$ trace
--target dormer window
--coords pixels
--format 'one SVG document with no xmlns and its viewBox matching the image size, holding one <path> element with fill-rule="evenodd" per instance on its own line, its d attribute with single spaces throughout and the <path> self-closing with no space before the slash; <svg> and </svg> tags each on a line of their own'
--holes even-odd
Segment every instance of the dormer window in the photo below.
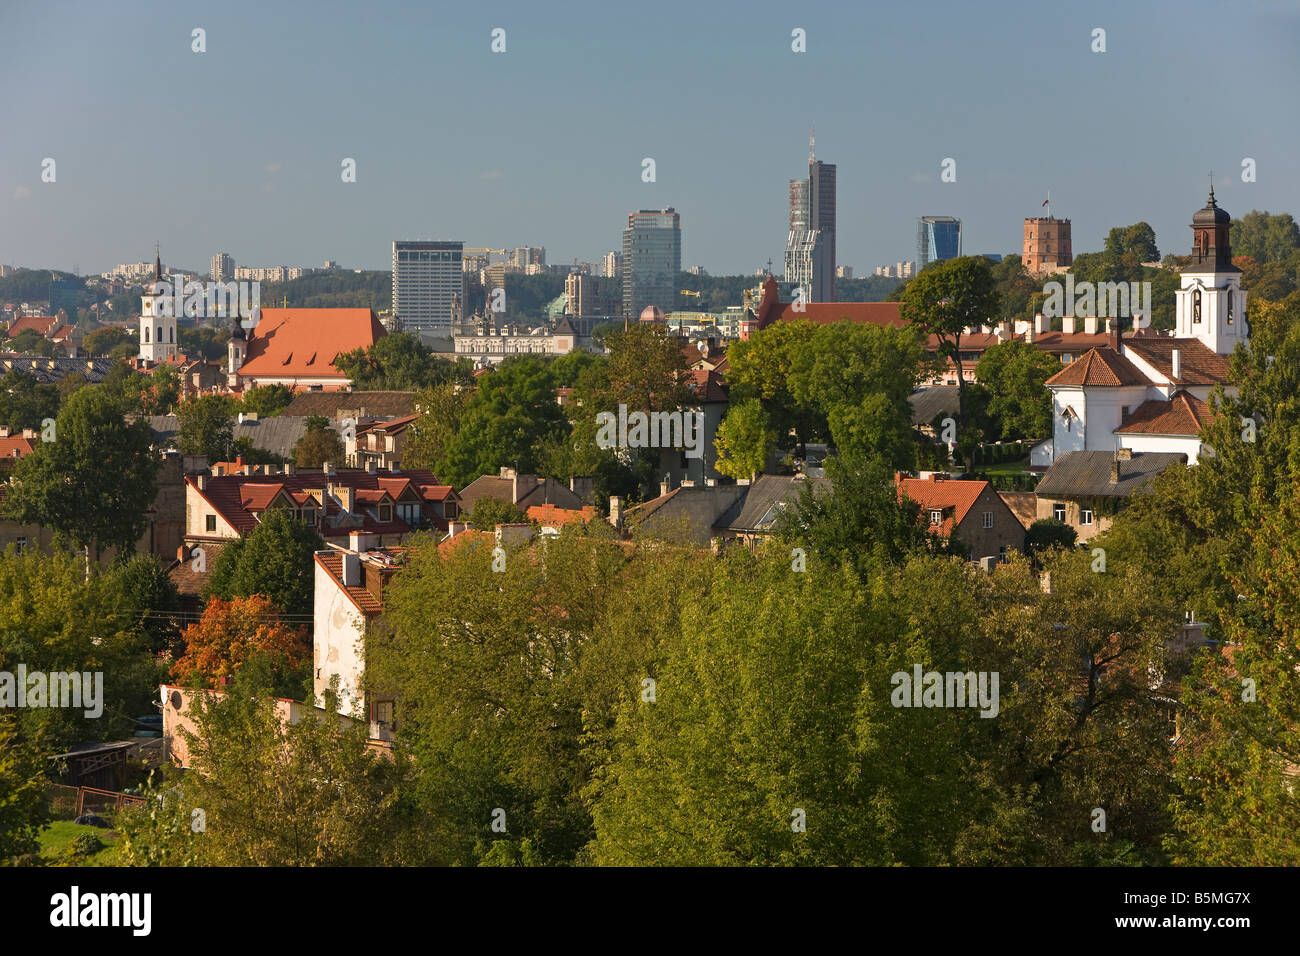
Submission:
<svg viewBox="0 0 1300 956">
<path fill-rule="evenodd" d="M 382 522 L 388 522 L 392 520 L 392 510 L 391 505 L 385 504 L 381 504 L 378 509 L 379 515 L 379 520 Z"/>
<path fill-rule="evenodd" d="M 940 510 L 930 510 L 930 523 L 933 527 L 941 524 L 943 519 L 943 512 Z"/>
</svg>

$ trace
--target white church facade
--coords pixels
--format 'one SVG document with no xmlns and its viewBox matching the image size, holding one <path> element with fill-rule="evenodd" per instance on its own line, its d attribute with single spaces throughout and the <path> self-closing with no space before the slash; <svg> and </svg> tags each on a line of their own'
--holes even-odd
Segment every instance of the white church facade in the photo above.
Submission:
<svg viewBox="0 0 1300 956">
<path fill-rule="evenodd" d="M 1192 260 L 1182 272 L 1180 288 L 1176 293 L 1176 323 L 1172 335 L 1140 327 L 1144 317 L 1136 317 L 1133 332 L 1123 335 L 1117 322 L 1108 345 L 1092 349 L 1046 381 L 1053 400 L 1053 436 L 1033 448 L 1030 467 L 1045 468 L 1072 451 L 1176 452 L 1186 454 L 1190 465 L 1201 455 L 1200 430 L 1211 419 L 1210 396 L 1220 384 L 1231 395 L 1236 389 L 1227 385 L 1229 359 L 1238 344 L 1249 347 L 1249 332 L 1245 316 L 1246 294 L 1240 287 L 1240 270 L 1232 265 L 1229 240 L 1230 214 L 1217 206 L 1212 187 L 1206 206 L 1195 213 L 1192 224 L 1194 236 Z"/>
</svg>

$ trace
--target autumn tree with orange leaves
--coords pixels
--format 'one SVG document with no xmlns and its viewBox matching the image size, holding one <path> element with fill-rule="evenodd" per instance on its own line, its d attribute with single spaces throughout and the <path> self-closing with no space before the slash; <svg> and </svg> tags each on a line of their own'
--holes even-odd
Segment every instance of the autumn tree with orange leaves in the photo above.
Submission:
<svg viewBox="0 0 1300 956">
<path fill-rule="evenodd" d="M 293 627 L 286 623 L 274 603 L 259 595 L 229 599 L 211 598 L 200 621 L 189 626 L 183 633 L 186 650 L 172 668 L 173 677 L 187 685 L 217 688 L 237 673 L 256 679 L 257 686 L 274 695 L 302 699 L 310 676 L 311 643 L 305 626 Z"/>
</svg>

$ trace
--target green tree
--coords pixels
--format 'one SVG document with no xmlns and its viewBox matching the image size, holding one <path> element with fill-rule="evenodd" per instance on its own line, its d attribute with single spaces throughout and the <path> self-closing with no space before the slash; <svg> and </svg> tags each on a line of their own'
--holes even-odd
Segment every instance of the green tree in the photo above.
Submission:
<svg viewBox="0 0 1300 956">
<path fill-rule="evenodd" d="M 1025 555 L 1032 559 L 1044 552 L 1058 548 L 1069 549 L 1075 546 L 1077 539 L 1077 532 L 1068 525 L 1056 518 L 1036 520 L 1027 530 L 1025 541 Z"/>
<path fill-rule="evenodd" d="M 293 390 L 284 385 L 274 384 L 263 386 L 257 386 L 246 390 L 243 395 L 241 411 L 256 413 L 260 418 L 268 418 L 279 414 L 292 400 L 294 396 Z"/>
<path fill-rule="evenodd" d="M 1287 259 L 1300 249 L 1300 227 L 1289 213 L 1275 214 L 1253 210 L 1240 219 L 1232 220 L 1230 233 L 1233 250 L 1237 255 L 1250 257 L 1260 264 L 1279 262 Z"/>
<path fill-rule="evenodd" d="M 19 354 L 52 357 L 56 355 L 56 345 L 33 329 L 26 329 L 10 339 L 8 345 L 8 350 Z"/>
<path fill-rule="evenodd" d="M 768 417 L 759 400 L 750 399 L 744 402 L 730 405 L 725 417 L 718 429 L 715 444 L 718 456 L 716 467 L 723 474 L 736 479 L 752 479 L 762 472 L 768 457 L 776 442 Z"/>
<path fill-rule="evenodd" d="M 924 333 L 937 337 L 939 354 L 953 363 L 957 371 L 959 406 L 959 423 L 965 422 L 965 392 L 964 367 L 961 352 L 961 337 L 966 329 L 989 322 L 990 317 L 1000 314 L 1001 303 L 988 260 L 981 256 L 954 258 L 925 269 L 908 283 L 901 297 L 901 315 Z"/>
<path fill-rule="evenodd" d="M 443 456 L 448 443 L 458 431 L 468 396 L 454 385 L 448 383 L 421 390 L 416 398 L 415 405 L 419 416 L 408 428 L 403 451 L 404 467 L 434 469 Z"/>
<path fill-rule="evenodd" d="M 19 432 L 23 429 L 41 430 L 43 419 L 54 418 L 58 414 L 60 403 L 59 391 L 55 385 L 38 383 L 34 377 L 18 370 L 11 370 L 0 381 L 0 423 L 8 426 L 12 432 Z"/>
<path fill-rule="evenodd" d="M 485 531 L 493 531 L 497 524 L 525 523 L 529 521 L 525 513 L 510 502 L 497 498 L 485 497 L 477 500 L 469 516 L 469 526 L 475 529 Z"/>
<path fill-rule="evenodd" d="M 53 441 L 44 441 L 15 465 L 13 482 L 3 506 L 6 514 L 17 521 L 42 525 L 87 551 L 87 567 L 92 550 L 97 558 L 105 548 L 115 548 L 125 556 L 147 528 L 147 512 L 155 502 L 157 465 L 151 446 L 151 434 L 146 422 L 125 423 L 122 408 L 99 389 L 87 388 L 74 393 L 57 416 Z"/>
<path fill-rule="evenodd" d="M 321 416 L 309 416 L 306 422 L 307 431 L 294 446 L 292 454 L 298 467 L 307 468 L 319 468 L 326 462 L 338 463 L 343 461 L 346 451 L 338 433 L 328 426 L 328 420 Z"/>
<path fill-rule="evenodd" d="M 465 406 L 458 431 L 445 444 L 445 452 L 436 469 L 439 478 L 461 488 L 482 474 L 495 474 L 501 466 L 511 465 L 523 473 L 535 473 L 539 468 L 546 443 L 565 433 L 568 427 L 563 413 L 555 400 L 554 387 L 547 364 L 538 358 L 520 356 L 507 359 L 488 375 L 481 377 L 474 393 Z"/>
<path fill-rule="evenodd" d="M 228 543 L 211 565 L 205 595 L 229 599 L 259 594 L 267 598 L 288 615 L 308 615 L 312 613 L 314 586 L 314 553 L 325 548 L 325 543 L 316 529 L 297 519 L 284 508 L 271 508 L 266 511 L 261 522 L 245 536 Z"/>
<path fill-rule="evenodd" d="M 114 347 L 122 345 L 129 345 L 137 349 L 136 337 L 124 329 L 117 326 L 105 326 L 91 332 L 84 337 L 82 346 L 91 356 L 107 356 Z"/>
<path fill-rule="evenodd" d="M 0 802 L 0 863 L 16 856 L 39 852 L 37 835 L 50 819 L 47 797 L 46 757 L 35 744 L 19 739 L 15 720 L 8 715 L 0 715 L 0 792 L 5 796 Z"/>
<path fill-rule="evenodd" d="M 465 360 L 453 361 L 439 358 L 414 335 L 405 333 L 396 333 L 383 336 L 366 349 L 359 348 L 335 357 L 334 364 L 360 389 L 375 389 L 413 390 L 456 381 L 468 384 L 470 377 L 469 363 Z"/>
<path fill-rule="evenodd" d="M 1138 264 L 1145 262 L 1157 262 L 1160 258 L 1153 228 L 1145 221 L 1126 227 L 1114 227 L 1109 231 L 1103 251 L 1107 255 L 1125 259 Z"/>
<path fill-rule="evenodd" d="M 1294 769 L 1300 754 L 1300 557 L 1300 487 L 1293 478 L 1282 501 L 1256 532 L 1254 551 L 1247 566 L 1232 582 L 1243 591 L 1223 619 L 1228 644 L 1203 651 L 1182 695 L 1187 745 L 1179 749 L 1176 778 L 1182 785 L 1172 804 L 1177 828 L 1168 841 L 1176 863 L 1183 865 L 1295 865 L 1300 862 L 1300 801 L 1294 791 Z"/>
<path fill-rule="evenodd" d="M 193 398 L 181 404 L 178 410 L 180 452 L 184 455 L 205 456 L 211 463 L 230 460 L 233 448 L 234 402 L 222 395 L 206 395 Z"/>
<path fill-rule="evenodd" d="M 321 866 L 398 865 L 425 862 L 412 852 L 421 839 L 419 821 L 404 803 L 407 772 L 403 759 L 390 761 L 368 750 L 366 724 L 341 720 L 332 706 L 321 712 L 306 711 L 294 724 L 281 719 L 272 698 L 257 694 L 238 681 L 228 696 L 196 694 L 190 712 L 195 731 L 182 730 L 191 758 L 191 771 L 184 778 L 178 817 L 183 821 L 195 808 L 203 810 L 205 830 L 191 841 L 202 862 L 218 866 Z"/>
<path fill-rule="evenodd" d="M 1052 432 L 1052 413 L 1051 394 L 1044 384 L 1047 379 L 1061 370 L 1060 361 L 1030 344 L 1014 340 L 995 345 L 985 350 L 976 367 L 976 379 L 991 392 L 988 412 L 995 422 L 998 434 L 1003 440 L 1034 439 L 1050 436 Z"/>
</svg>

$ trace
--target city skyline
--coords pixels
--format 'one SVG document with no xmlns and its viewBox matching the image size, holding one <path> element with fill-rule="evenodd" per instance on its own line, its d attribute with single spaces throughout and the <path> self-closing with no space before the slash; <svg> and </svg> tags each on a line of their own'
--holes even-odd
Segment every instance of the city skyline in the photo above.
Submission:
<svg viewBox="0 0 1300 956">
<path fill-rule="evenodd" d="M 1184 17 L 1105 3 L 1051 22 L 941 2 L 952 29 L 932 38 L 905 14 L 815 5 L 795 13 L 760 3 L 745 15 L 690 7 L 692 30 L 681 31 L 666 11 L 621 10 L 590 33 L 609 42 L 566 44 L 566 23 L 520 4 L 492 11 L 403 11 L 408 30 L 338 3 L 271 9 L 233 2 L 216 22 L 200 13 L 140 2 L 109 11 L 74 3 L 88 40 L 56 75 L 40 68 L 40 51 L 59 38 L 67 13 L 21 3 L 7 11 L 0 68 L 17 134 L 0 145 L 0 263 L 98 273 L 123 260 L 146 259 L 158 240 L 174 262 L 201 272 L 219 249 L 241 262 L 312 264 L 334 259 L 354 268 L 386 270 L 392 236 L 456 235 L 469 244 L 541 242 L 552 262 L 590 261 L 618 247 L 619 224 L 628 209 L 675 207 L 688 221 L 681 254 L 715 274 L 748 274 L 780 256 L 788 212 L 780 186 L 804 156 L 807 128 L 816 123 L 822 151 L 839 166 L 836 263 L 858 271 L 910 257 L 916 217 L 939 210 L 963 219 L 967 249 L 1018 252 L 1023 224 L 1051 188 L 1058 216 L 1072 219 L 1077 250 L 1099 250 L 1109 227 L 1150 221 L 1163 250 L 1177 247 L 1187 191 L 1202 191 L 1213 169 L 1220 199 L 1237 212 L 1294 210 L 1300 131 L 1273 120 L 1267 102 L 1246 92 L 1300 86 L 1300 64 L 1280 55 L 1300 39 L 1300 9 L 1260 0 L 1244 4 L 1216 30 L 1215 53 L 1232 66 L 1232 82 L 1190 83 L 1212 2 L 1188 3 Z M 693 66 L 701 98 L 664 101 L 656 71 L 627 70 L 628 36 Z M 603 121 L 576 132 L 517 93 L 545 75 L 542 97 L 578 90 Z M 165 128 L 140 151 L 104 151 L 126 116 L 165 117 Z M 469 98 L 431 107 L 418 90 L 475 76 Z M 921 57 L 930 65 L 898 100 L 877 95 Z M 1028 50 L 1053 63 L 1053 70 L 1026 88 L 1022 68 Z M 242 108 L 218 117 L 199 107 L 218 91 Z M 1017 89 L 1019 108 L 1009 110 L 986 95 L 993 88 Z M 1213 138 L 1185 135 L 1205 114 L 1219 117 Z M 1109 31 L 1107 53 L 1090 52 L 1089 35 L 1100 23 Z M 281 88 L 283 106 L 260 106 L 259 90 Z M 490 30 L 507 29 L 507 52 L 490 52 Z M 790 32 L 807 31 L 807 53 L 791 52 Z M 191 29 L 206 29 L 206 52 L 191 52 Z M 1241 182 L 1244 158 L 1258 162 L 1257 182 Z M 341 182 L 340 163 L 356 159 L 356 182 Z M 956 182 L 940 181 L 945 158 L 956 159 Z M 46 157 L 57 161 L 56 182 L 40 179 Z M 211 148 L 178 151 L 167 144 L 203 140 Z M 655 159 L 654 182 L 643 181 L 643 158 Z M 756 94 L 748 63 L 761 61 Z M 841 55 L 866 43 L 871 57 Z"/>
</svg>

